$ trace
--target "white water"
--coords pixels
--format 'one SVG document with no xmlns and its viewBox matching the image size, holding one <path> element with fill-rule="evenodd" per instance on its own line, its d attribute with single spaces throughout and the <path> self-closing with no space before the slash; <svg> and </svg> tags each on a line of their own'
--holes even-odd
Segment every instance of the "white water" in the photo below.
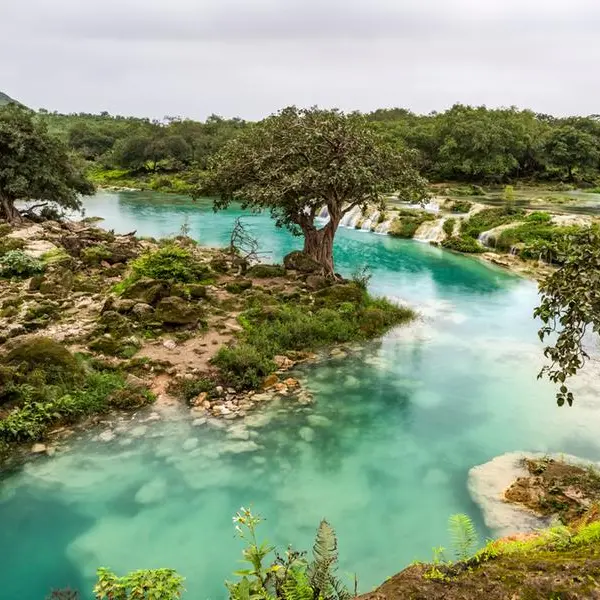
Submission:
<svg viewBox="0 0 600 600">
<path fill-rule="evenodd" d="M 443 225 L 446 220 L 444 217 L 433 221 L 427 221 L 421 224 L 417 230 L 413 238 L 414 240 L 424 242 L 441 242 L 445 237 L 445 233 L 443 229 Z"/>
</svg>

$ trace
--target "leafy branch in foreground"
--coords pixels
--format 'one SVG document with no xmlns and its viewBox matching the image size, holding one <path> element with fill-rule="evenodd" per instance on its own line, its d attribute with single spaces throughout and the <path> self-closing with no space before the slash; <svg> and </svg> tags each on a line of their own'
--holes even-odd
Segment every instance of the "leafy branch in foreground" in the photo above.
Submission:
<svg viewBox="0 0 600 600">
<path fill-rule="evenodd" d="M 533 315 L 540 318 L 543 324 L 538 333 L 542 341 L 556 333 L 554 344 L 545 348 L 544 353 L 552 362 L 543 368 L 538 377 L 546 375 L 552 382 L 561 384 L 557 396 L 557 403 L 561 407 L 566 401 L 570 407 L 575 399 L 565 384 L 566 379 L 574 375 L 583 367 L 588 356 L 584 347 L 586 335 L 590 331 L 596 335 L 600 332 L 600 227 L 594 226 L 572 235 L 567 236 L 555 249 L 561 267 L 540 285 L 541 301 Z"/>
</svg>

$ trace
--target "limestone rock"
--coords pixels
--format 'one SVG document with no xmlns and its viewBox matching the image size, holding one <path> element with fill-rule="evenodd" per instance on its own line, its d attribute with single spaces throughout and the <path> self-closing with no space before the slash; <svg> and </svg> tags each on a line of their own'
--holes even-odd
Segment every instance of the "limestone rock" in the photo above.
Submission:
<svg viewBox="0 0 600 600">
<path fill-rule="evenodd" d="M 322 270 L 322 266 L 308 255 L 300 251 L 295 251 L 285 256 L 283 263 L 286 269 L 296 270 L 302 273 L 314 273 Z"/>
<path fill-rule="evenodd" d="M 327 287 L 331 284 L 331 280 L 325 276 L 315 275 L 309 275 L 306 279 L 306 285 L 308 289 L 314 291 L 322 289 Z"/>
<path fill-rule="evenodd" d="M 265 379 L 262 386 L 264 390 L 267 390 L 273 387 L 278 383 L 279 383 L 279 377 L 275 374 L 273 373 L 265 378 Z"/>
<path fill-rule="evenodd" d="M 39 454 L 46 453 L 47 449 L 46 445 L 41 443 L 37 443 L 32 446 L 31 451 L 31 452 L 35 454 Z"/>
<path fill-rule="evenodd" d="M 160 300 L 168 296 L 170 292 L 169 286 L 166 282 L 145 277 L 140 279 L 127 288 L 122 295 L 123 298 L 128 299 L 137 300 L 146 304 L 154 305 Z"/>
<path fill-rule="evenodd" d="M 200 318 L 202 313 L 198 306 L 191 304 L 180 298 L 171 296 L 164 298 L 159 302 L 156 308 L 156 315 L 159 320 L 167 324 L 178 325 L 193 324 L 197 323 Z"/>
</svg>

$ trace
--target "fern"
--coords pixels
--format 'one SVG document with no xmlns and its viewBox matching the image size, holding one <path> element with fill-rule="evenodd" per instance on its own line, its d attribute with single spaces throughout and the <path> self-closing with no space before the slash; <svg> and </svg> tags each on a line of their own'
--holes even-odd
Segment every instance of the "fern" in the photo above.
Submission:
<svg viewBox="0 0 600 600">
<path fill-rule="evenodd" d="M 456 514 L 449 517 L 448 527 L 455 555 L 458 560 L 467 560 L 477 547 L 478 541 L 478 535 L 475 527 L 471 519 L 466 514 Z"/>
<path fill-rule="evenodd" d="M 313 600 L 314 597 L 314 593 L 309 581 L 308 576 L 304 572 L 296 570 L 290 570 L 282 588 L 284 600 Z"/>
<path fill-rule="evenodd" d="M 338 558 L 337 538 L 334 530 L 326 520 L 322 520 L 318 528 L 313 549 L 313 559 L 308 568 L 308 578 L 314 594 L 314 598 L 322 598 L 322 600 L 347 600 L 352 597 L 348 590 L 335 575 Z"/>
</svg>

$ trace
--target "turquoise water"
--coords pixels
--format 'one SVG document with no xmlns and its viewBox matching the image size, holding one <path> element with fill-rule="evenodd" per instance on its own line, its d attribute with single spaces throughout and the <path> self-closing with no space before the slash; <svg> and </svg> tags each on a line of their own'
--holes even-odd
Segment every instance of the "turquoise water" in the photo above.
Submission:
<svg viewBox="0 0 600 600">
<path fill-rule="evenodd" d="M 432 547 L 447 544 L 447 516 L 460 511 L 472 515 L 483 535 L 489 534 L 465 487 L 469 468 L 504 452 L 523 449 L 564 452 L 600 460 L 598 386 L 590 372 L 578 381 L 576 407 L 559 409 L 554 402 L 552 385 L 535 379 L 543 358 L 531 314 L 536 301 L 536 285 L 476 261 L 422 244 L 351 230 L 340 230 L 336 247 L 337 268 L 344 274 L 365 263 L 373 268 L 372 290 L 408 302 L 421 311 L 420 321 L 367 345 L 347 358 L 328 360 L 300 372 L 304 385 L 315 394 L 315 404 L 305 408 L 283 401 L 253 415 L 246 425 L 228 422 L 227 428 L 193 427 L 185 412 L 147 423 L 123 421 L 113 442 L 94 441 L 95 431 L 85 439 L 72 441 L 70 452 L 32 463 L 0 484 L 0 527 L 4 560 L 0 561 L 1 599 L 42 600 L 50 588 L 69 585 L 90 590 L 96 566 L 108 566 L 121 573 L 131 569 L 165 566 L 178 569 L 186 578 L 187 599 L 224 598 L 223 580 L 239 566 L 240 542 L 234 537 L 231 517 L 240 505 L 251 505 L 266 518 L 262 532 L 273 542 L 308 548 L 319 519 L 327 517 L 339 533 L 342 573 L 358 573 L 360 590 L 368 590 L 416 559 L 429 559 Z M 203 244 L 226 244 L 236 210 L 214 215 L 207 204 L 153 194 L 100 194 L 86 202 L 87 214 L 105 216 L 104 227 L 156 236 L 176 234 L 184 222 Z M 300 242 L 273 226 L 268 216 L 250 215 L 245 219 L 275 261 Z"/>
</svg>

